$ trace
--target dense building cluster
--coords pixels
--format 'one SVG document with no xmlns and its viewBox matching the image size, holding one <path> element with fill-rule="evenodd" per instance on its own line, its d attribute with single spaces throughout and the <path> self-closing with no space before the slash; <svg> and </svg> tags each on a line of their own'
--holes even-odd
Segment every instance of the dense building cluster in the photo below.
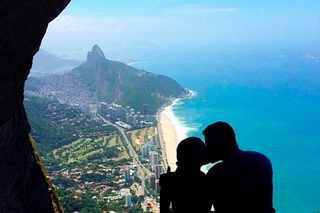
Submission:
<svg viewBox="0 0 320 213">
<path fill-rule="evenodd" d="M 159 212 L 159 177 L 163 170 L 161 155 L 158 142 L 157 132 L 154 126 L 154 117 L 149 115 L 148 105 L 144 103 L 142 114 L 129 106 L 125 107 L 115 104 L 92 102 L 81 110 L 77 108 L 38 98 L 25 98 L 30 113 L 58 125 L 58 133 L 49 135 L 60 135 L 62 130 L 65 130 L 65 134 L 70 135 L 71 139 L 60 143 L 47 151 L 51 150 L 43 160 L 46 165 L 60 196 L 63 207 L 69 212 L 76 212 L 88 206 L 92 209 L 112 211 L 127 210 L 134 212 L 138 209 L 149 212 Z M 138 161 L 137 163 L 130 157 L 124 141 L 120 136 L 116 136 L 115 128 L 109 122 L 116 124 L 124 129 L 134 129 L 126 133 L 130 142 L 134 147 Z M 140 174 L 137 169 L 137 164 L 144 169 Z M 142 128 L 145 124 L 149 128 Z M 79 138 L 75 134 L 79 132 Z"/>
<path fill-rule="evenodd" d="M 150 167 L 153 172 L 154 173 L 149 173 L 149 181 L 150 187 L 154 190 L 159 193 L 160 192 L 159 179 L 160 175 L 164 172 L 163 166 L 160 162 L 159 155 L 158 151 L 159 152 L 158 148 L 156 144 L 156 135 L 152 135 L 152 141 L 145 141 L 145 143 L 140 146 L 141 157 L 143 157 L 149 161 Z"/>
<path fill-rule="evenodd" d="M 88 106 L 82 108 L 84 111 L 92 116 L 96 116 L 97 113 L 100 113 L 104 115 L 106 119 L 117 124 L 118 125 L 126 129 L 130 129 L 133 127 L 142 127 L 148 125 L 153 124 L 155 120 L 155 118 L 153 115 L 149 115 L 148 105 L 146 104 L 143 105 L 143 114 L 139 111 L 137 111 L 129 106 L 123 107 L 120 105 L 114 103 L 110 103 L 100 102 L 96 104 L 91 104 Z"/>
<path fill-rule="evenodd" d="M 136 174 L 136 166 L 132 164 L 112 166 L 108 166 L 101 164 L 91 163 L 87 163 L 84 167 L 78 167 L 64 168 L 60 170 L 50 172 L 50 175 L 57 188 L 62 190 L 72 195 L 71 199 L 75 201 L 82 199 L 86 195 L 91 195 L 90 200 L 91 199 L 98 203 L 103 203 L 107 206 L 114 203 L 118 203 L 120 199 L 125 199 L 125 206 L 129 208 L 136 205 L 141 206 L 142 209 L 146 210 L 146 208 L 152 206 L 153 212 L 159 212 L 159 203 L 153 198 L 145 196 L 145 188 L 137 182 L 135 178 Z M 133 202 L 133 197 L 136 198 L 141 196 L 145 198 L 138 203 Z"/>
<path fill-rule="evenodd" d="M 131 164 L 126 165 L 110 166 L 106 166 L 102 164 L 88 163 L 84 167 L 80 167 L 64 168 L 58 171 L 54 171 L 50 173 L 50 175 L 56 184 L 58 188 L 62 188 L 66 191 L 74 192 L 78 194 L 84 194 L 89 192 L 94 194 L 93 198 L 100 202 L 105 201 L 109 203 L 124 196 L 121 191 L 125 185 L 126 181 L 122 174 L 125 171 L 135 171 L 135 166 Z M 110 179 L 112 181 L 105 182 L 106 179 Z M 130 177 L 126 182 L 132 181 Z M 70 181 L 64 181 L 63 179 L 66 179 Z M 72 182 L 74 184 L 69 184 Z"/>
</svg>

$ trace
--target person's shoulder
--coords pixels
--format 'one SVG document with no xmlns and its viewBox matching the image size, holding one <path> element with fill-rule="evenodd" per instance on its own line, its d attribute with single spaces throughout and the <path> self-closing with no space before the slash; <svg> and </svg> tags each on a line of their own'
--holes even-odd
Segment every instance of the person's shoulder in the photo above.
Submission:
<svg viewBox="0 0 320 213">
<path fill-rule="evenodd" d="M 267 161 L 270 161 L 268 157 L 261 153 L 253 151 L 242 151 L 248 156 L 258 158 L 263 159 Z"/>
<path fill-rule="evenodd" d="M 263 165 L 271 167 L 271 162 L 268 157 L 261 153 L 253 151 L 246 151 L 244 152 L 248 159 L 252 161 L 254 161 L 260 164 L 261 165 Z"/>
<path fill-rule="evenodd" d="M 174 183 L 177 178 L 177 176 L 175 172 L 170 172 L 168 173 L 164 173 L 160 175 L 159 181 L 159 185 L 161 186 L 170 185 Z"/>
</svg>

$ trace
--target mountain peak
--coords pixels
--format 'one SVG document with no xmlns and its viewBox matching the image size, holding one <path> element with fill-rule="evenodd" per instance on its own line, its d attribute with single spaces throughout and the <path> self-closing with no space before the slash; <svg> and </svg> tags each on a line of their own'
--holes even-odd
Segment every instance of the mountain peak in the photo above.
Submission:
<svg viewBox="0 0 320 213">
<path fill-rule="evenodd" d="M 105 59 L 105 56 L 103 52 L 100 47 L 96 44 L 92 47 L 92 48 L 91 52 L 88 52 L 87 59 L 87 61 L 91 61 L 97 59 L 97 58 L 101 58 Z"/>
</svg>

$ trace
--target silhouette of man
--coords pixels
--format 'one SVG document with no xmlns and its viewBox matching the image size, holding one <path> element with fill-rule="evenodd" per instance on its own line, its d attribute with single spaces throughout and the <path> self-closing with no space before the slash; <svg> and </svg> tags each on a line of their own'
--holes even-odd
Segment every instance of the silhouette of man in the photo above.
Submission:
<svg viewBox="0 0 320 213">
<path fill-rule="evenodd" d="M 194 137 L 189 137 L 180 142 L 177 148 L 177 168 L 175 172 L 170 172 L 170 167 L 168 168 L 168 172 L 160 175 L 160 179 L 159 183 L 161 187 L 160 192 L 160 213 L 166 213 L 170 212 L 179 213 L 203 213 L 210 212 L 211 206 L 208 199 L 206 177 L 204 173 L 200 171 L 200 167 L 205 164 L 208 163 L 207 158 L 205 144 L 200 138 Z M 171 203 L 172 209 L 170 206 Z"/>
<path fill-rule="evenodd" d="M 272 199 L 273 190 L 272 175 L 273 175 L 271 163 L 267 157 L 259 153 L 250 151 L 243 151 L 239 149 L 236 140 L 234 130 L 228 123 L 219 121 L 208 126 L 206 128 L 202 133 L 204 135 L 210 162 L 214 163 L 221 160 L 222 162 L 215 164 L 207 173 L 210 201 L 213 205 L 216 213 L 232 213 L 236 212 L 253 213 L 267 213 L 276 212 L 273 208 Z"/>
</svg>

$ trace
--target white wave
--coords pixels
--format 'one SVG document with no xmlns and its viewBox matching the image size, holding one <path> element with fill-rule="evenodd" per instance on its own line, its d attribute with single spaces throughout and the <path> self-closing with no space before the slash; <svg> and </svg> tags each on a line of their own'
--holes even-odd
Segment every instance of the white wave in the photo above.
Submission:
<svg viewBox="0 0 320 213">
<path fill-rule="evenodd" d="M 174 108 L 178 105 L 182 106 L 183 102 L 181 104 L 181 100 L 175 100 L 171 106 L 166 107 L 162 113 L 167 116 L 170 121 L 173 125 L 177 134 L 177 137 L 179 142 L 184 139 L 187 138 L 188 133 L 191 131 L 197 131 L 197 129 L 196 128 L 188 127 L 184 119 L 180 117 L 179 118 L 174 114 L 173 109 Z"/>
<path fill-rule="evenodd" d="M 190 98 L 195 97 L 198 95 L 197 91 L 191 90 L 189 90 L 191 94 Z"/>
<path fill-rule="evenodd" d="M 184 101 L 182 99 L 178 99 L 176 100 L 175 100 L 171 106 L 173 107 L 171 108 L 177 109 L 175 108 L 180 108 L 178 107 L 184 104 Z"/>
</svg>

